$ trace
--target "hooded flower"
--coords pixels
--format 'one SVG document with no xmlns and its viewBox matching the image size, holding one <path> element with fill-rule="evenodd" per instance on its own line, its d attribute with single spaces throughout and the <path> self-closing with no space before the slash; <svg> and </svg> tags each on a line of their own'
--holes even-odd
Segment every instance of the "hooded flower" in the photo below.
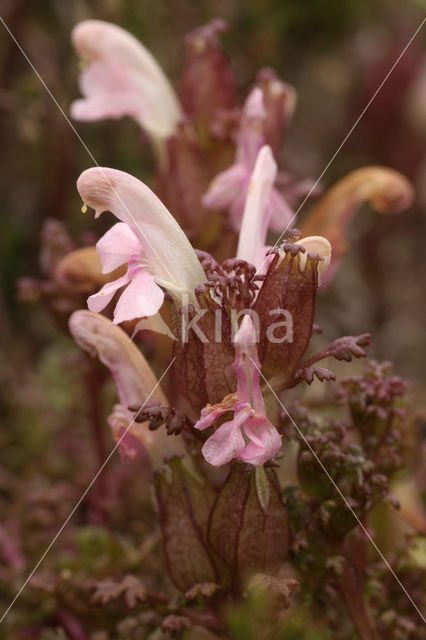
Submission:
<svg viewBox="0 0 426 640">
<path fill-rule="evenodd" d="M 273 185 L 277 174 L 277 166 L 270 147 L 265 145 L 259 151 L 251 178 L 242 221 L 237 252 L 237 257 L 256 266 L 258 273 L 264 273 L 273 258 L 266 255 L 270 247 L 266 245 L 267 233 L 272 213 L 271 202 L 271 194 L 274 189 Z M 305 268 L 307 252 L 314 252 L 320 255 L 322 259 L 318 266 L 318 271 L 320 276 L 325 272 L 329 265 L 331 256 L 331 246 L 328 240 L 320 236 L 311 236 L 300 240 L 295 243 L 302 245 L 305 249 L 305 253 L 301 253 L 300 260 L 300 267 Z"/>
<path fill-rule="evenodd" d="M 148 362 L 122 329 L 113 325 L 109 319 L 85 310 L 79 310 L 72 314 L 69 321 L 70 331 L 78 345 L 92 356 L 96 356 L 110 371 L 116 387 L 120 403 L 114 407 L 113 413 L 108 419 L 114 438 L 119 445 L 122 454 L 126 457 L 133 459 L 144 453 L 148 454 L 152 467 L 156 468 L 160 466 L 165 458 L 184 455 L 185 450 L 182 442 L 178 439 L 169 437 L 164 429 L 149 431 L 147 423 L 141 424 L 134 421 L 134 413 L 128 410 L 129 405 L 156 401 L 167 407 L 168 402 Z"/>
<path fill-rule="evenodd" d="M 277 173 L 277 166 L 270 147 L 266 145 L 259 150 L 250 180 L 239 237 L 237 252 L 237 258 L 243 259 L 259 268 L 268 263 L 265 258 L 266 252 L 269 248 L 265 244 L 272 211 L 271 196 Z"/>
<path fill-rule="evenodd" d="M 260 364 L 257 356 L 255 327 L 252 318 L 246 313 L 234 340 L 235 352 L 234 368 L 237 376 L 237 393 L 228 395 L 220 404 L 206 406 L 202 411 L 200 420 L 193 426 L 201 431 L 211 426 L 224 414 L 233 411 L 233 418 L 221 424 L 203 446 L 202 451 L 206 461 L 215 466 L 221 466 L 235 459 L 256 465 L 262 465 L 276 454 L 281 446 L 281 438 L 278 432 L 266 417 L 264 403 L 260 387 Z"/>
<path fill-rule="evenodd" d="M 80 75 L 80 87 L 84 98 L 75 101 L 71 106 L 71 116 L 77 120 L 91 121 L 109 118 L 117 119 L 129 115 L 155 140 L 161 140 L 173 134 L 182 115 L 182 111 L 176 96 L 168 80 L 153 56 L 136 38 L 118 26 L 97 20 L 88 20 L 77 25 L 72 31 L 72 44 L 87 66 Z"/>
<path fill-rule="evenodd" d="M 372 208 L 381 213 L 388 214 L 400 213 L 411 205 L 414 197 L 412 186 L 405 176 L 392 169 L 378 166 L 371 166 L 355 170 L 340 180 L 328 190 L 322 198 L 312 207 L 304 221 L 302 228 L 303 233 L 319 233 L 327 238 L 333 246 L 333 261 L 330 269 L 327 274 L 327 281 L 331 280 L 348 248 L 348 243 L 345 236 L 347 227 L 363 202 L 368 202 Z"/>
<path fill-rule="evenodd" d="M 93 168 L 85 171 L 78 180 L 77 187 L 84 203 L 95 209 L 97 218 L 104 210 L 112 211 L 121 222 L 116 224 L 98 241 L 97 248 L 105 274 L 127 263 L 127 270 L 125 275 L 105 285 L 99 292 L 88 299 L 89 310 L 99 313 L 112 299 L 117 290 L 126 286 L 115 308 L 114 323 L 154 315 L 160 308 L 164 299 L 163 287 L 167 290 L 177 305 L 196 303 L 193 290 L 207 279 L 193 249 L 185 235 L 169 211 L 148 187 L 127 173 L 107 168 Z"/>
<path fill-rule="evenodd" d="M 266 114 L 263 98 L 263 91 L 259 88 L 255 88 L 249 95 L 243 108 L 234 164 L 215 178 L 203 198 L 203 205 L 209 209 L 229 209 L 231 224 L 236 231 L 240 228 L 251 177 L 259 151 L 265 143 L 265 137 L 263 133 L 263 124 Z M 280 231 L 291 219 L 293 211 L 275 187 L 271 188 L 269 197 L 270 219 L 269 225 L 273 230 Z"/>
</svg>

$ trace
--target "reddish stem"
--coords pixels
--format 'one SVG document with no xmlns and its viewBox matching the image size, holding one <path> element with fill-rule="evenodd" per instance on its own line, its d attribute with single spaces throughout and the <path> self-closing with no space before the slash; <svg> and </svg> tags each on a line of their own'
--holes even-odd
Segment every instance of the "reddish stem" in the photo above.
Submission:
<svg viewBox="0 0 426 640">
<path fill-rule="evenodd" d="M 85 379 L 92 439 L 95 453 L 95 474 L 104 463 L 108 455 L 105 437 L 106 424 L 103 424 L 101 406 L 101 393 L 103 382 L 103 376 L 98 367 L 96 362 L 87 359 L 85 363 Z M 107 520 L 107 515 L 104 506 L 108 491 L 107 464 L 98 477 L 91 493 L 91 499 L 92 515 L 98 524 L 105 524 Z"/>
<path fill-rule="evenodd" d="M 345 553 L 342 568 L 342 573 L 338 578 L 338 584 L 344 598 L 346 605 L 355 627 L 361 640 L 379 640 L 378 636 L 369 617 L 363 598 L 359 582 L 359 578 L 355 569 L 348 559 Z"/>
</svg>

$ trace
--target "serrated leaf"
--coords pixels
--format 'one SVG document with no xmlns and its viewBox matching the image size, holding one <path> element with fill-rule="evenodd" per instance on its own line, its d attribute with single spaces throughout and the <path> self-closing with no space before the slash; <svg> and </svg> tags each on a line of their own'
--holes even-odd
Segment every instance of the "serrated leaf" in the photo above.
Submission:
<svg viewBox="0 0 426 640">
<path fill-rule="evenodd" d="M 313 381 L 315 376 L 320 382 L 327 381 L 334 381 L 336 378 L 334 373 L 329 370 L 325 368 L 319 367 L 309 367 L 305 368 L 302 368 L 296 371 L 294 378 L 296 379 L 300 378 L 304 380 L 310 385 Z"/>
<path fill-rule="evenodd" d="M 145 586 L 134 576 L 130 575 L 126 575 L 121 581 L 107 580 L 101 581 L 95 585 L 95 591 L 92 597 L 92 602 L 104 605 L 116 600 L 123 595 L 127 606 L 132 609 L 138 601 L 143 603 L 146 599 L 147 591 Z"/>
<path fill-rule="evenodd" d="M 354 356 L 355 357 L 359 358 L 368 356 L 362 347 L 370 345 L 371 339 L 370 334 L 363 334 L 358 336 L 346 336 L 336 340 L 330 344 L 326 351 L 327 356 L 331 356 L 338 360 L 350 362 Z"/>
</svg>

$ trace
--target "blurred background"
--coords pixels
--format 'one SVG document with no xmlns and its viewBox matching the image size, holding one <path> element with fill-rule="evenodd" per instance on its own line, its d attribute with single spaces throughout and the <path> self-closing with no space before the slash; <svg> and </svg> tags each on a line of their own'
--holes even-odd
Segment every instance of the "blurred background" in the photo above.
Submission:
<svg viewBox="0 0 426 640">
<path fill-rule="evenodd" d="M 89 18 L 107 19 L 129 30 L 149 48 L 174 83 L 183 65 L 185 33 L 217 16 L 230 24 L 221 41 L 234 66 L 242 100 L 260 67 L 270 66 L 298 91 L 298 107 L 282 151 L 281 166 L 301 176 L 317 178 L 425 15 L 426 1 L 358 0 L 174 0 L 149 0 L 45 1 L 1 0 L 1 15 L 66 113 L 72 100 L 78 97 L 78 60 L 70 45 L 70 31 L 77 22 Z M 72 365 L 76 350 L 72 341 L 40 304 L 21 303 L 16 296 L 16 279 L 40 276 L 40 233 L 46 216 L 62 220 L 76 242 L 91 232 L 98 237 L 107 226 L 81 215 L 81 204 L 75 186 L 78 175 L 93 162 L 7 32 L 0 23 L 0 199 L 1 221 L 0 248 L 0 334 L 2 353 L 0 360 L 0 483 L 3 493 L 12 492 L 15 474 L 31 476 L 34 486 L 41 482 L 47 466 L 58 487 L 70 463 L 70 443 L 61 449 L 61 434 L 71 430 L 84 434 L 87 411 L 78 376 Z M 320 295 L 317 319 L 330 339 L 367 332 L 373 333 L 372 358 L 395 361 L 396 372 L 410 380 L 413 400 L 420 406 L 425 384 L 426 350 L 425 335 L 426 217 L 426 29 L 418 35 L 321 181 L 324 188 L 357 167 L 380 164 L 399 170 L 413 182 L 417 197 L 411 209 L 398 216 L 381 216 L 365 206 L 349 229 L 350 249 L 334 282 Z M 130 172 L 151 185 L 153 158 L 135 123 L 127 120 L 75 125 L 98 163 Z M 55 456 L 45 457 L 53 433 L 59 438 Z M 65 510 L 68 493 L 56 496 Z M 73 452 L 84 450 L 84 436 Z M 59 512 L 52 521 L 60 522 Z"/>
</svg>

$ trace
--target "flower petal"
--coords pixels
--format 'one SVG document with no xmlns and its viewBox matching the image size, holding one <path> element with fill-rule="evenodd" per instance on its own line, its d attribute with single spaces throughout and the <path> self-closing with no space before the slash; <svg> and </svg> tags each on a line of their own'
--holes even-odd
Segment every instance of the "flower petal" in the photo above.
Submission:
<svg viewBox="0 0 426 640">
<path fill-rule="evenodd" d="M 263 124 L 266 114 L 263 99 L 263 93 L 261 89 L 257 87 L 251 91 L 246 100 L 243 109 L 239 134 L 236 157 L 236 163 L 245 163 L 247 172 L 251 172 L 254 166 L 259 150 L 265 143 L 263 132 Z"/>
<path fill-rule="evenodd" d="M 259 70 L 256 80 L 257 84 L 262 90 L 266 115 L 263 124 L 263 130 L 265 138 L 265 143 L 270 145 L 276 157 L 279 157 L 283 134 L 288 126 L 296 106 L 297 98 L 295 89 L 290 85 L 283 82 L 272 69 L 267 68 Z"/>
<path fill-rule="evenodd" d="M 125 410 L 125 417 L 128 425 L 133 417 L 132 413 L 126 410 L 129 405 L 138 403 L 143 404 L 149 397 L 163 405 L 167 405 L 168 403 L 153 371 L 141 352 L 120 327 L 114 326 L 112 322 L 104 316 L 92 313 L 86 310 L 78 310 L 71 315 L 69 322 L 70 331 L 79 346 L 93 356 L 97 356 L 104 365 L 109 368 L 117 389 L 120 404 Z"/>
<path fill-rule="evenodd" d="M 194 424 L 194 428 L 200 430 L 204 430 L 212 426 L 219 416 L 226 412 L 219 409 L 218 411 L 214 410 L 211 405 L 207 405 L 201 412 L 201 418 Z M 208 411 L 207 413 L 206 408 Z"/>
<path fill-rule="evenodd" d="M 264 142 L 262 130 L 262 121 L 266 115 L 263 103 L 263 94 L 260 88 L 255 88 L 249 95 L 243 108 L 234 164 L 229 168 L 216 176 L 202 200 L 203 206 L 209 209 L 230 209 L 231 225 L 238 231 L 241 224 L 241 220 L 247 193 L 247 188 L 258 153 Z"/>
<path fill-rule="evenodd" d="M 272 458 L 280 448 L 282 443 L 281 437 L 275 427 L 263 416 L 254 416 L 247 421 L 244 426 L 244 433 L 251 440 L 239 456 L 239 460 L 255 465 L 259 465 L 263 464 Z"/>
<path fill-rule="evenodd" d="M 270 197 L 277 171 L 277 166 L 269 146 L 265 145 L 259 152 L 249 186 L 239 238 L 237 256 L 258 267 L 261 266 L 271 210 L 270 205 Z"/>
<path fill-rule="evenodd" d="M 114 324 L 116 324 L 136 318 L 144 317 L 154 315 L 158 311 L 162 304 L 164 299 L 164 293 L 160 287 L 155 283 L 153 276 L 142 269 L 141 269 L 132 276 L 131 281 L 127 288 L 122 293 L 115 308 L 114 317 Z"/>
<path fill-rule="evenodd" d="M 252 405 L 256 412 L 263 413 L 265 409 L 262 395 L 260 387 L 260 363 L 258 359 L 257 344 L 259 336 L 259 323 L 256 315 L 257 325 L 256 327 L 250 314 L 245 314 L 234 339 L 235 357 L 233 368 L 237 375 L 238 395 L 239 401 L 248 403 Z"/>
<path fill-rule="evenodd" d="M 147 423 L 134 424 L 134 414 L 126 408 L 133 404 L 144 404 L 148 401 L 158 402 L 163 406 L 168 406 L 168 402 L 150 366 L 136 345 L 120 327 L 116 326 L 106 317 L 83 310 L 78 310 L 72 314 L 69 320 L 69 329 L 78 345 L 92 356 L 96 356 L 110 371 L 118 392 L 120 408 L 116 407 L 113 415 L 109 421 L 117 441 L 127 431 L 121 443 L 127 449 L 131 443 L 136 454 L 135 442 L 130 443 L 126 436 L 132 434 L 138 438 L 148 453 L 151 465 L 154 469 L 160 467 L 165 459 L 175 456 L 186 456 L 182 439 L 169 437 L 165 429 L 149 430 Z"/>
<path fill-rule="evenodd" d="M 84 202 L 96 210 L 96 217 L 106 210 L 112 211 L 117 218 L 129 226 L 141 244 L 144 259 L 157 279 L 163 281 L 166 288 L 169 282 L 171 295 L 180 300 L 187 298 L 184 304 L 195 303 L 194 289 L 206 281 L 206 276 L 188 239 L 174 218 L 160 200 L 146 185 L 127 173 L 112 169 L 97 167 L 83 171 L 77 182 L 77 187 Z"/>
<path fill-rule="evenodd" d="M 128 459 L 133 461 L 144 456 L 147 452 L 143 443 L 143 437 L 144 433 L 142 433 L 142 438 L 135 434 L 135 426 L 139 427 L 139 432 L 141 426 L 146 428 L 146 425 L 141 425 L 137 423 L 132 424 L 132 430 L 129 429 L 129 423 L 128 411 L 122 405 L 118 404 L 114 406 L 113 413 L 109 416 L 107 420 L 112 432 L 114 440 L 118 445 L 120 455 L 124 460 Z"/>
<path fill-rule="evenodd" d="M 150 331 L 166 336 L 172 340 L 177 341 L 177 338 L 174 334 L 170 328 L 166 323 L 159 312 L 151 316 L 143 318 L 137 322 L 134 326 L 133 331 L 131 337 L 132 341 L 139 331 Z"/>
<path fill-rule="evenodd" d="M 332 248 L 330 242 L 325 238 L 321 236 L 310 236 L 297 241 L 295 244 L 300 244 L 306 249 L 306 253 L 299 253 L 299 259 L 301 268 L 304 269 L 307 261 L 307 254 L 310 252 L 320 255 L 324 260 L 318 264 L 318 272 L 320 276 L 324 275 L 330 265 Z"/>
<path fill-rule="evenodd" d="M 276 188 L 272 188 L 270 193 L 269 204 L 271 208 L 269 228 L 275 232 L 280 233 L 291 223 L 294 212 L 288 203 Z"/>
<path fill-rule="evenodd" d="M 240 232 L 244 211 L 245 205 L 247 197 L 248 188 L 250 183 L 250 175 L 247 175 L 247 178 L 242 182 L 239 194 L 236 196 L 229 209 L 229 221 L 231 226 L 236 232 Z"/>
<path fill-rule="evenodd" d="M 125 275 L 113 281 L 108 283 L 98 292 L 90 296 L 87 301 L 89 310 L 94 313 L 98 313 L 103 310 L 112 299 L 117 290 L 126 285 L 130 281 L 130 277 L 127 272 Z"/>
<path fill-rule="evenodd" d="M 96 249 L 99 255 L 102 265 L 102 272 L 107 274 L 123 264 L 128 262 L 132 256 L 142 254 L 142 249 L 140 243 L 128 225 L 124 223 L 117 223 L 104 234 L 96 244 Z"/>
<path fill-rule="evenodd" d="M 118 26 L 97 20 L 88 20 L 77 25 L 72 32 L 72 42 L 77 52 L 89 66 L 82 74 L 80 86 L 86 100 L 79 100 L 72 105 L 72 116 L 78 119 L 90 120 L 128 115 L 132 117 L 150 134 L 159 138 L 166 138 L 173 134 L 182 114 L 178 100 L 166 76 L 150 52 L 133 36 Z"/>
<path fill-rule="evenodd" d="M 243 164 L 235 164 L 228 169 L 217 175 L 210 185 L 208 190 L 204 195 L 202 199 L 203 206 L 208 209 L 227 209 L 239 195 L 243 187 L 245 182 L 249 180 L 249 173 Z"/>
<path fill-rule="evenodd" d="M 206 442 L 202 448 L 202 452 L 207 462 L 215 466 L 221 466 L 229 462 L 241 454 L 245 446 L 244 438 L 241 432 L 241 426 L 248 418 L 250 414 L 246 408 L 245 410 L 235 414 L 233 421 L 223 423 L 210 438 Z"/>
<path fill-rule="evenodd" d="M 107 66 L 99 62 L 95 62 L 81 73 L 79 84 L 81 91 L 85 98 L 76 100 L 71 104 L 70 111 L 72 118 L 81 121 L 93 121 L 105 119 L 118 119 L 128 115 L 136 119 L 141 109 L 141 101 L 132 89 L 126 82 L 126 77 L 122 76 L 120 67 L 116 65 Z"/>
<path fill-rule="evenodd" d="M 195 423 L 194 428 L 201 430 L 203 430 L 213 425 L 216 420 L 222 415 L 227 412 L 234 409 L 237 402 L 235 394 L 230 394 L 223 399 L 223 401 L 215 405 L 207 404 L 202 410 L 200 419 Z"/>
</svg>

